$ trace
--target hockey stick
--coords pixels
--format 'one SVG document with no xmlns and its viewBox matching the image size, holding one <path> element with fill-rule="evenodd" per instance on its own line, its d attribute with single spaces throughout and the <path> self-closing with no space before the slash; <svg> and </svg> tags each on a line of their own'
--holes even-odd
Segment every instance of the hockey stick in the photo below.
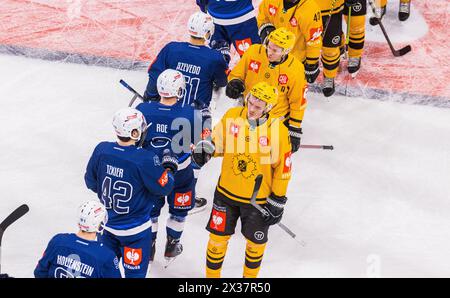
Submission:
<svg viewBox="0 0 450 298">
<path fill-rule="evenodd" d="M 378 17 L 376 12 L 376 8 L 372 0 L 368 0 L 368 1 L 375 16 L 375 17 L 371 18 L 370 21 L 371 25 L 379 25 L 386 40 L 391 50 L 391 51 L 395 57 L 399 57 L 404 55 L 411 51 L 411 49 L 412 49 L 410 45 L 408 45 L 398 50 L 396 50 L 393 46 L 381 21 L 381 18 Z"/>
<path fill-rule="evenodd" d="M 15 210 L 4 220 L 0 223 L 0 274 L 1 272 L 1 247 L 3 235 L 5 231 L 9 226 L 20 218 L 24 215 L 29 211 L 29 207 L 25 204 L 24 204 L 20 206 Z"/>
<path fill-rule="evenodd" d="M 129 107 L 131 107 L 134 103 L 137 98 L 139 98 L 143 101 L 145 101 L 143 97 L 133 88 L 129 85 L 123 80 L 122 79 L 118 82 L 127 89 L 134 94 L 134 95 L 128 106 Z M 151 123 L 149 124 L 148 124 L 146 128 L 142 133 L 142 135 L 137 147 L 142 147 L 143 143 L 145 140 L 148 130 L 148 128 L 153 124 Z"/>
<path fill-rule="evenodd" d="M 307 149 L 317 149 L 330 150 L 334 150 L 334 149 L 333 145 L 300 145 L 300 148 Z"/>
<path fill-rule="evenodd" d="M 324 38 L 327 31 L 331 20 L 332 12 L 334 11 L 334 7 L 336 3 L 336 0 L 333 0 L 332 4 L 331 5 L 331 9 L 330 9 L 326 25 L 325 24 L 324 30 L 322 34 L 322 38 L 323 36 Z"/>
<path fill-rule="evenodd" d="M 256 197 L 262 184 L 263 176 L 264 175 L 260 174 L 255 178 L 255 184 L 252 195 L 250 200 L 251 204 L 252 205 L 265 216 L 269 216 L 268 212 L 259 205 L 256 202 Z M 296 234 L 294 233 L 287 227 L 282 223 L 278 221 L 277 225 L 294 239 L 296 238 Z M 298 242 L 303 246 L 304 246 L 304 243 L 303 243 Z"/>
<path fill-rule="evenodd" d="M 125 81 L 121 79 L 119 82 L 123 86 L 127 89 L 134 94 L 134 95 L 130 102 L 128 106 L 131 107 L 134 103 L 137 98 L 139 98 L 143 101 L 145 101 L 144 97 L 139 94 L 135 89 L 128 85 Z"/>
</svg>

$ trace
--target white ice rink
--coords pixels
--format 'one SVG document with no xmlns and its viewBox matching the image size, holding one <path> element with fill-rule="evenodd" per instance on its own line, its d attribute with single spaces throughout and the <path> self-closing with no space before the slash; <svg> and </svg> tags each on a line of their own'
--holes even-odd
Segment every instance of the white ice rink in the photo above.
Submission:
<svg viewBox="0 0 450 298">
<path fill-rule="evenodd" d="M 328 100 L 317 94 L 311 94 L 305 118 L 303 144 L 333 144 L 335 151 L 304 150 L 295 154 L 293 164 L 294 174 L 288 190 L 289 200 L 282 222 L 298 234 L 301 245 L 276 226 L 271 229 L 268 245 L 259 277 L 450 277 L 450 120 L 450 110 L 354 98 L 334 97 Z M 79 204 L 96 196 L 85 188 L 83 177 L 87 161 L 95 145 L 102 140 L 114 140 L 111 119 L 116 110 L 127 105 L 131 94 L 117 83 L 122 78 L 142 92 L 148 79 L 145 73 L 43 61 L 0 55 L 0 137 L 2 144 L 0 151 L 0 220 L 21 204 L 28 203 L 31 211 L 5 232 L 2 248 L 2 271 L 16 277 L 32 277 L 34 268 L 49 240 L 56 233 L 76 231 L 76 214 Z M 219 174 L 220 160 L 214 160 L 204 168 L 199 181 L 200 193 L 209 199 L 207 211 L 189 217 L 183 237 L 184 253 L 167 269 L 162 268 L 166 214 L 161 219 L 155 263 L 149 277 L 203 277 L 208 233 L 204 228 L 208 219 L 213 191 Z M 223 269 L 223 277 L 241 277 L 244 258 L 244 240 L 238 227 L 229 247 Z M 220 99 L 218 106 L 223 113 L 225 99 Z"/>
</svg>

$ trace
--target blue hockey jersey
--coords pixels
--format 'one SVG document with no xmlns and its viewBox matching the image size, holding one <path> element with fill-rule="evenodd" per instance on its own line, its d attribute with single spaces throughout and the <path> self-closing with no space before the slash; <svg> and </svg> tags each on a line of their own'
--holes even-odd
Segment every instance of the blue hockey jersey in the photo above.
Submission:
<svg viewBox="0 0 450 298">
<path fill-rule="evenodd" d="M 222 25 L 232 25 L 244 22 L 255 16 L 254 7 L 251 0 L 197 0 L 197 4 L 203 12 L 208 12 L 213 18 L 215 24 Z"/>
<path fill-rule="evenodd" d="M 99 242 L 86 240 L 79 237 L 75 234 L 57 234 L 50 241 L 45 251 L 34 272 L 35 278 L 121 278 L 119 267 L 119 260 L 111 250 Z"/>
<path fill-rule="evenodd" d="M 186 82 L 186 91 L 182 103 L 183 106 L 195 104 L 199 108 L 209 107 L 211 99 L 214 85 L 218 87 L 224 87 L 227 83 L 227 72 L 228 66 L 224 58 L 221 53 L 205 46 L 196 46 L 186 42 L 171 42 L 164 47 L 153 62 L 148 71 L 149 79 L 145 93 L 145 97 L 152 99 L 160 98 L 157 91 L 157 79 L 161 72 L 167 69 L 172 69 L 180 71 L 184 75 Z"/>
<path fill-rule="evenodd" d="M 204 129 L 210 130 L 210 122 L 207 124 L 208 118 L 202 118 L 202 112 L 193 108 L 192 106 L 183 106 L 179 103 L 172 106 L 167 106 L 157 102 L 140 103 L 136 108 L 141 111 L 146 119 L 147 123 L 151 123 L 150 127 L 148 128 L 146 138 L 143 144 L 143 147 L 153 151 L 161 158 L 165 149 L 170 149 L 173 154 L 177 157 L 179 166 L 175 176 L 176 185 L 185 183 L 186 179 L 193 179 L 193 171 L 191 163 L 191 144 L 195 144 L 201 139 Z"/>
<path fill-rule="evenodd" d="M 120 236 L 134 235 L 151 226 L 149 214 L 154 205 L 154 201 L 169 194 L 173 190 L 174 182 L 174 176 L 161 166 L 159 158 L 153 152 L 134 146 L 121 146 L 114 142 L 101 142 L 95 149 L 88 163 L 85 178 L 85 182 L 88 188 L 97 193 L 98 198 L 102 201 L 108 212 L 108 220 L 105 229 L 114 234 Z"/>
</svg>

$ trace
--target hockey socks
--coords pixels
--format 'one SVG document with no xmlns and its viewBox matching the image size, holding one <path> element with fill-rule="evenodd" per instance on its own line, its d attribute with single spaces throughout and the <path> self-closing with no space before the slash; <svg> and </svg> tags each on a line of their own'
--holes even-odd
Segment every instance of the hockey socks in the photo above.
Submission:
<svg viewBox="0 0 450 298">
<path fill-rule="evenodd" d="M 245 262 L 243 274 L 243 278 L 256 278 L 259 272 L 265 249 L 267 243 L 261 244 L 257 244 L 247 239 L 245 258 Z"/>
<path fill-rule="evenodd" d="M 209 239 L 207 248 L 206 265 L 206 278 L 220 278 L 221 274 L 221 270 L 227 249 L 228 243 L 230 236 L 223 236 L 215 235 L 211 233 Z"/>
</svg>

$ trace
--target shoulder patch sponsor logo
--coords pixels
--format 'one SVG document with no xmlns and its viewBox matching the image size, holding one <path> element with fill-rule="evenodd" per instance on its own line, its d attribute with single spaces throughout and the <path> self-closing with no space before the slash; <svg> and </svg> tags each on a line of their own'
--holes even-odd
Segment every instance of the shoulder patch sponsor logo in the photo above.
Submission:
<svg viewBox="0 0 450 298">
<path fill-rule="evenodd" d="M 249 70 L 250 70 L 256 73 L 260 73 L 259 72 L 261 66 L 261 62 L 255 60 L 251 60 L 249 64 Z"/>
<path fill-rule="evenodd" d="M 174 206 L 177 207 L 190 207 L 190 206 L 192 202 L 192 191 L 188 191 L 190 192 L 182 193 L 175 193 L 175 199 Z"/>
<path fill-rule="evenodd" d="M 231 134 L 236 138 L 238 137 L 239 131 L 240 130 L 240 126 L 233 123 L 230 126 L 230 134 Z"/>
<path fill-rule="evenodd" d="M 269 142 L 268 137 L 266 136 L 261 136 L 259 139 L 259 144 L 262 146 L 268 146 Z"/>
<path fill-rule="evenodd" d="M 288 76 L 285 74 L 280 74 L 278 79 L 279 83 L 279 84 L 284 85 L 286 85 L 288 82 Z"/>
<path fill-rule="evenodd" d="M 270 4 L 269 7 L 269 14 L 272 16 L 276 15 L 277 11 L 278 11 L 278 7 L 275 6 Z"/>
<path fill-rule="evenodd" d="M 142 249 L 138 249 L 126 247 L 124 247 L 124 263 L 129 265 L 136 266 L 140 265 L 140 264 L 142 261 Z"/>
<path fill-rule="evenodd" d="M 217 231 L 222 232 L 226 231 L 225 230 L 226 224 L 226 212 L 223 212 L 213 209 L 210 221 L 210 228 Z"/>
<path fill-rule="evenodd" d="M 242 56 L 245 52 L 252 44 L 252 42 L 250 38 L 247 38 L 243 40 L 236 40 L 236 49 L 239 55 Z"/>
<path fill-rule="evenodd" d="M 158 182 L 163 188 L 168 183 L 169 179 L 168 174 L 168 170 L 165 170 L 161 176 L 158 180 Z"/>
</svg>

